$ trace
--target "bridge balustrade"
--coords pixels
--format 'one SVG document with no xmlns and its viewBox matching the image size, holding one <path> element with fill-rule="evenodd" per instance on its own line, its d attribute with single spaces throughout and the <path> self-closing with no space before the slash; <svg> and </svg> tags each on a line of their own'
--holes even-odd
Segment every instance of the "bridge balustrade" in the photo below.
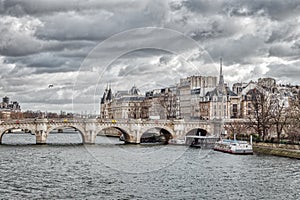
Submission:
<svg viewBox="0 0 300 200">
<path fill-rule="evenodd" d="M 140 139 L 143 133 L 152 128 L 159 128 L 164 129 L 169 132 L 173 139 L 183 139 L 188 132 L 193 129 L 203 129 L 207 131 L 208 135 L 215 135 L 214 133 L 220 132 L 221 124 L 213 122 L 207 121 L 195 121 L 187 122 L 183 120 L 136 120 L 130 119 L 126 120 L 108 119 L 110 120 L 92 119 L 74 119 L 30 119 L 20 120 L 2 121 L 0 125 L 0 135 L 1 139 L 5 131 L 11 129 L 15 128 L 19 128 L 31 130 L 35 133 L 37 143 L 46 143 L 47 136 L 49 135 L 50 131 L 56 128 L 71 127 L 77 129 L 81 134 L 83 139 L 83 143 L 94 143 L 98 132 L 104 129 L 109 128 L 116 128 L 123 131 L 127 134 L 127 138 L 129 143 L 140 143 Z"/>
</svg>

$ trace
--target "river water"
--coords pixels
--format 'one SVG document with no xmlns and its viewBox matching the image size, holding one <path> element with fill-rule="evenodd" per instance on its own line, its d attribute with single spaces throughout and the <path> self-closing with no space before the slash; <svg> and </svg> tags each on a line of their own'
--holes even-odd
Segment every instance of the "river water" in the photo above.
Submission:
<svg viewBox="0 0 300 200">
<path fill-rule="evenodd" d="M 80 145 L 81 139 L 80 134 L 54 133 L 49 135 L 46 145 L 35 145 L 35 136 L 28 134 L 5 134 L 2 141 L 4 145 L 0 145 L 0 199 L 142 199 L 300 199 L 300 160 L 279 157 L 258 155 L 232 155 L 214 151 L 189 148 L 185 146 L 165 145 L 125 145 L 117 139 L 98 136 L 96 145 Z"/>
</svg>

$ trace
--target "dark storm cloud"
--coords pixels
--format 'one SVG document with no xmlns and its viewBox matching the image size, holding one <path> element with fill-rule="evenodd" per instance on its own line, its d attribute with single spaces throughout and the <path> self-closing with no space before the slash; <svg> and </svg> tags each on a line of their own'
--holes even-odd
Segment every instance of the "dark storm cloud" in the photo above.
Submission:
<svg viewBox="0 0 300 200">
<path fill-rule="evenodd" d="M 51 39 L 64 41 L 65 40 L 102 40 L 118 32 L 132 28 L 148 26 L 158 26 L 164 18 L 166 7 L 165 3 L 160 1 L 136 1 L 130 2 L 121 0 L 105 1 L 76 1 L 72 0 L 62 1 L 58 0 L 38 1 L 30 0 L 26 1 L 14 0 L 10 1 L 2 1 L 0 8 L 0 12 L 4 15 L 16 16 L 19 17 L 30 16 L 38 18 L 43 22 L 43 26 L 37 29 L 35 34 L 38 38 L 47 40 Z"/>
<path fill-rule="evenodd" d="M 133 49 L 126 55 L 115 58 L 115 62 L 106 69 L 103 63 L 111 63 L 106 60 L 111 55 L 117 53 L 120 48 L 137 46 L 137 44 L 153 47 L 162 47 L 171 46 L 185 56 L 204 72 L 209 71 L 211 58 L 218 64 L 219 58 L 223 56 L 224 66 L 224 72 L 228 73 L 228 80 L 235 80 L 249 78 L 255 79 L 261 76 L 269 76 L 294 82 L 299 83 L 299 67 L 300 44 L 300 1 L 262 0 L 244 0 L 238 1 L 230 0 L 218 1 L 196 0 L 170 0 L 166 1 L 154 0 L 139 1 L 117 0 L 104 1 L 92 0 L 87 1 L 73 0 L 0 0 L 0 92 L 11 95 L 22 94 L 22 99 L 27 102 L 34 102 L 35 88 L 40 92 L 40 96 L 36 98 L 36 102 L 42 103 L 43 99 L 47 99 L 47 104 L 63 104 L 64 100 L 71 103 L 67 95 L 71 95 L 71 83 L 76 77 L 76 73 L 85 61 L 85 59 L 96 46 L 107 40 L 112 36 L 126 30 L 148 26 L 173 29 L 196 41 L 203 50 L 187 49 L 181 39 L 167 35 L 163 35 L 159 38 L 143 38 L 143 34 L 135 35 L 131 37 L 117 38 L 109 44 L 101 54 L 96 54 L 89 60 L 91 67 L 84 71 L 83 84 L 88 96 L 92 98 L 93 88 L 89 86 L 89 81 L 104 72 L 108 74 L 100 80 L 107 83 L 112 76 L 116 76 L 115 85 L 130 87 L 137 75 L 141 85 L 146 81 L 149 86 L 153 87 L 159 84 L 174 83 L 178 77 L 194 73 L 193 68 L 186 68 L 181 57 L 171 52 L 166 52 L 158 50 L 140 50 Z M 61 89 L 48 91 L 45 87 L 47 82 L 57 82 Z"/>
<path fill-rule="evenodd" d="M 84 10 L 89 10 L 112 9 L 120 8 L 125 9 L 129 9 L 133 7 L 137 7 L 140 5 L 138 1 L 133 4 L 131 4 L 126 1 L 115 0 L 105 1 L 91 0 L 87 1 L 73 0 L 63 0 L 65 1 L 57 0 L 25 0 L 27 1 L 21 0 L 0 0 L 0 10 L 1 14 L 11 15 L 15 16 L 30 15 L 50 15 L 54 13 L 61 12 L 65 12 L 72 11 L 76 12 Z"/>
<path fill-rule="evenodd" d="M 12 72 L 8 73 L 12 76 L 16 76 L 15 72 L 26 68 L 29 74 L 34 74 L 53 73 L 78 71 L 80 64 L 83 60 L 81 58 L 77 58 L 67 59 L 64 57 L 60 57 L 55 54 L 49 53 L 42 53 L 38 55 L 25 56 L 21 58 L 19 56 L 18 58 L 14 57 L 7 58 L 6 62 L 12 64 L 12 63 L 16 64 L 16 66 Z M 22 72 L 25 73 L 25 71 Z M 22 74 L 19 75 L 22 76 Z"/>
<path fill-rule="evenodd" d="M 42 28 L 44 27 L 43 23 L 38 19 L 33 18 L 29 17 L 20 18 L 10 17 L 3 17 L 0 21 L 0 32 L 2 37 L 0 39 L 0 54 L 7 56 L 22 56 L 44 52 L 59 51 L 66 51 L 82 49 L 87 48 L 87 53 L 95 44 L 94 42 L 84 41 L 86 40 L 78 41 L 63 41 L 51 40 L 48 38 L 39 38 L 35 35 L 39 27 Z"/>
<path fill-rule="evenodd" d="M 284 57 L 291 57 L 295 56 L 299 58 L 298 59 L 300 58 L 300 49 L 296 48 L 293 48 L 291 44 L 286 43 L 282 43 L 280 44 L 271 46 L 269 50 L 269 56 Z"/>
<path fill-rule="evenodd" d="M 211 15 L 219 13 L 220 14 L 224 14 L 228 16 L 246 17 L 259 16 L 264 16 L 269 17 L 275 20 L 282 20 L 293 17 L 298 16 L 300 9 L 299 0 L 289 0 L 285 1 L 279 0 L 266 1 L 258 0 L 254 0 L 250 1 L 246 0 L 235 1 L 237 0 L 217 1 L 195 0 L 190 0 L 186 1 L 182 1 L 182 6 L 178 7 L 177 5 L 177 9 L 183 6 L 193 12 L 197 12 L 201 13 L 205 15 Z"/>
<path fill-rule="evenodd" d="M 207 46 L 208 51 L 212 53 L 210 54 L 215 58 L 219 57 L 223 57 L 224 59 L 225 64 L 229 65 L 237 63 L 243 63 L 245 64 L 250 62 L 249 59 L 254 56 L 258 56 L 261 55 L 261 51 L 260 53 L 261 48 L 265 48 L 262 40 L 252 35 L 246 35 L 236 40 L 232 39 L 224 40 L 222 43 L 219 39 L 219 41 L 215 43 L 211 43 L 210 46 Z"/>
<path fill-rule="evenodd" d="M 154 6 L 153 10 L 156 10 L 157 14 L 153 16 L 147 13 L 149 8 L 145 8 L 137 12 L 133 9 L 129 11 L 119 10 L 121 11 L 114 12 L 103 10 L 84 12 L 73 12 L 59 13 L 54 15 L 43 17 L 44 27 L 37 30 L 36 35 L 39 38 L 45 39 L 45 38 L 49 39 L 65 41 L 66 40 L 92 40 L 101 41 L 112 35 L 128 29 L 147 26 L 156 26 L 161 23 L 161 21 L 164 17 L 164 13 L 161 7 L 157 7 L 157 10 Z"/>
<path fill-rule="evenodd" d="M 299 62 L 284 64 L 279 64 L 273 63 L 275 64 L 271 64 L 267 67 L 270 69 L 268 73 L 267 72 L 266 76 L 276 77 L 275 78 L 284 82 L 289 83 L 296 79 L 296 80 L 299 79 L 300 71 L 299 64 L 300 66 L 300 61 L 297 61 Z"/>
</svg>

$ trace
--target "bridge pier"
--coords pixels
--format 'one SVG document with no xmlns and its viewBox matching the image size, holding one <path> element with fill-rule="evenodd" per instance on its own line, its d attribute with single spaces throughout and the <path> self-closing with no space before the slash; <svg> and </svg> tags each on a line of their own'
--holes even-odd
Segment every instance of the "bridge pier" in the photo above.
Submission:
<svg viewBox="0 0 300 200">
<path fill-rule="evenodd" d="M 140 136 L 141 138 L 140 130 L 141 132 L 140 128 L 141 129 L 140 127 L 136 127 L 136 129 L 134 129 L 130 132 L 133 134 L 129 135 L 129 137 L 125 138 L 125 142 L 131 144 L 140 144 Z"/>
<path fill-rule="evenodd" d="M 43 130 L 39 130 L 41 131 L 37 131 L 35 135 L 36 135 L 36 144 L 46 144 L 47 137 L 47 133 L 46 135 Z"/>
<path fill-rule="evenodd" d="M 125 140 L 125 143 L 132 144 L 140 144 L 140 140 L 136 137 L 130 137 L 129 139 Z"/>
<path fill-rule="evenodd" d="M 95 144 L 96 136 L 97 136 L 97 132 L 92 130 L 88 130 L 90 131 L 86 131 L 86 133 L 83 133 L 83 144 Z"/>
</svg>

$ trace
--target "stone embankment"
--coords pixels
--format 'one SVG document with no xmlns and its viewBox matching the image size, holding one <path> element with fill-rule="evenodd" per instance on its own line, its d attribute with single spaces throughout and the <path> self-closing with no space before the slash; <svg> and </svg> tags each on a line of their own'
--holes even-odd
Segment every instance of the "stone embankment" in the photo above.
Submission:
<svg viewBox="0 0 300 200">
<path fill-rule="evenodd" d="M 264 143 L 253 143 L 253 149 L 255 153 L 261 154 L 265 154 L 279 156 L 287 157 L 292 158 L 300 159 L 300 145 L 292 145 L 282 144 Z"/>
</svg>

